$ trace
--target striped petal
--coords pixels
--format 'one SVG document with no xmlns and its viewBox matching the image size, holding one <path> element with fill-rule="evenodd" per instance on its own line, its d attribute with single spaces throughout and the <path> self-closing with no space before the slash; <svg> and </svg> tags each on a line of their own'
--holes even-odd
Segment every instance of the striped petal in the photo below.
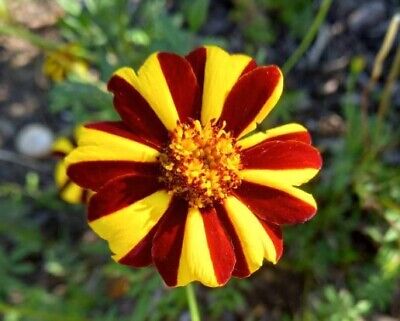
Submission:
<svg viewBox="0 0 400 321">
<path fill-rule="evenodd" d="M 117 177 L 129 174 L 136 174 L 157 177 L 160 175 L 159 164 L 155 162 L 146 162 L 124 161 L 113 160 L 109 161 L 84 161 L 69 165 L 68 170 L 68 175 L 75 181 L 79 182 L 80 185 L 86 188 L 96 191 L 108 181 Z"/>
<path fill-rule="evenodd" d="M 76 147 L 73 141 L 69 139 L 66 137 L 61 137 L 57 139 L 56 139 L 53 144 L 52 147 L 52 154 L 56 156 L 63 157 L 64 157 Z"/>
<path fill-rule="evenodd" d="M 299 124 L 293 123 L 288 124 L 273 128 L 268 130 L 264 132 L 258 132 L 249 136 L 238 141 L 238 145 L 244 150 L 266 142 L 279 140 L 282 141 L 293 140 L 302 142 L 307 144 L 311 144 L 311 137 L 306 128 Z"/>
<path fill-rule="evenodd" d="M 55 168 L 54 175 L 56 186 L 58 187 L 59 193 L 60 198 L 68 203 L 75 204 L 85 203 L 88 198 L 88 191 L 84 189 L 77 185 L 69 179 L 66 173 L 66 166 L 64 160 L 60 160 L 57 164 Z"/>
<path fill-rule="evenodd" d="M 254 68 L 255 64 L 252 58 L 244 55 L 236 54 L 231 55 L 220 48 L 212 46 L 208 46 L 197 49 L 189 54 L 186 58 L 190 63 L 199 83 L 200 89 L 202 89 L 202 97 L 201 120 L 203 124 L 220 117 L 225 100 L 229 92 L 242 74 Z"/>
<path fill-rule="evenodd" d="M 123 264 L 127 264 L 136 267 L 145 266 L 152 263 L 151 256 L 151 248 L 150 244 L 158 223 L 167 209 L 170 203 L 171 197 L 166 191 L 162 190 L 157 178 L 134 175 L 125 175 L 110 181 L 106 184 L 90 199 L 88 209 L 88 220 L 91 227 L 100 237 L 108 241 L 109 246 L 113 254 L 113 259 Z"/>
<path fill-rule="evenodd" d="M 265 175 L 260 176 L 244 177 L 240 187 L 233 192 L 249 209 L 261 219 L 269 223 L 280 225 L 285 224 L 295 224 L 302 223 L 310 219 L 315 215 L 317 207 L 313 196 L 299 189 L 281 181 L 276 181 Z"/>
<path fill-rule="evenodd" d="M 280 259 L 283 253 L 283 239 L 282 232 L 281 228 L 277 225 L 268 223 L 264 221 L 260 220 L 260 222 L 262 225 L 264 229 L 272 241 L 274 245 L 276 256 L 276 262 Z"/>
<path fill-rule="evenodd" d="M 207 57 L 207 50 L 205 47 L 201 47 L 196 49 L 191 52 L 185 57 L 188 62 L 189 62 L 196 77 L 200 92 L 202 93 L 203 91 L 205 66 Z"/>
<path fill-rule="evenodd" d="M 188 61 L 177 55 L 169 53 L 154 53 L 147 59 L 139 70 L 137 74 L 130 68 L 120 68 L 114 75 L 112 79 L 123 79 L 124 82 L 132 87 L 131 92 L 135 92 L 135 97 L 140 96 L 140 108 L 148 110 L 149 105 L 152 110 L 157 116 L 168 131 L 174 130 L 178 120 L 186 121 L 188 117 L 194 117 L 198 114 L 199 96 L 199 90 L 196 77 Z M 136 107 L 131 104 L 130 106 L 121 107 L 121 105 L 117 108 L 125 118 L 136 118 L 139 112 L 128 110 Z M 154 115 L 143 124 L 143 126 L 151 127 L 153 126 Z M 135 120 L 130 122 L 134 124 Z"/>
<path fill-rule="evenodd" d="M 129 82 L 126 78 L 132 71 L 127 69 L 124 73 L 120 71 L 112 76 L 108 84 L 108 90 L 114 94 L 114 98 L 113 102 L 117 111 L 128 128 L 144 139 L 159 147 L 168 139 L 168 132 L 154 111 L 143 97 Z"/>
<path fill-rule="evenodd" d="M 226 199 L 223 205 L 217 205 L 216 209 L 224 225 L 224 226 L 232 241 L 235 253 L 236 262 L 233 275 L 239 277 L 246 277 L 258 269 L 263 264 L 264 258 L 271 262 L 276 263 L 282 254 L 282 238 L 279 228 L 261 221 L 251 211 L 245 204 L 235 197 L 231 196 Z"/>
<path fill-rule="evenodd" d="M 184 200 L 180 198 L 173 198 L 156 233 L 153 240 L 152 255 L 155 266 L 165 282 L 169 286 L 176 286 L 178 283 L 178 273 L 183 241 L 186 219 L 188 211 L 188 203 Z"/>
<path fill-rule="evenodd" d="M 232 245 L 222 226 L 216 211 L 213 209 L 202 210 L 191 208 L 189 209 L 185 201 L 176 199 L 167 212 L 163 221 L 154 239 L 153 252 L 153 257 L 157 268 L 168 286 L 182 286 L 194 281 L 199 281 L 205 285 L 212 287 L 220 286 L 226 283 L 230 277 L 235 263 L 235 259 Z"/>
<path fill-rule="evenodd" d="M 186 56 L 186 60 L 188 60 L 196 76 L 199 87 L 201 93 L 203 93 L 204 79 L 205 69 L 207 57 L 207 51 L 210 52 L 214 47 L 199 47 L 191 52 Z M 249 61 L 243 70 L 240 75 L 241 76 L 249 72 L 257 67 L 257 65 L 255 61 L 249 57 Z"/>
<path fill-rule="evenodd" d="M 197 280 L 206 285 L 211 287 L 220 286 L 226 283 L 230 277 L 235 264 L 235 260 L 232 246 L 219 220 L 215 210 L 212 209 L 201 211 L 192 207 L 189 211 L 186 222 L 178 276 L 178 285 L 184 285 Z"/>
<path fill-rule="evenodd" d="M 185 122 L 189 120 L 189 118 L 194 119 L 198 119 L 200 116 L 200 98 L 201 98 L 197 79 L 189 62 L 184 58 L 172 53 L 160 52 L 157 57 L 159 62 L 170 92 L 181 122 Z"/>
<path fill-rule="evenodd" d="M 82 187 L 91 189 L 96 191 L 110 179 L 126 174 L 137 173 L 141 173 L 152 176 L 158 176 L 157 158 L 159 153 L 156 149 L 141 142 L 140 138 L 128 130 L 122 122 L 104 122 L 87 125 L 80 130 L 78 140 L 78 147 L 67 156 L 66 161 L 68 168 L 68 175 L 71 179 Z"/>
<path fill-rule="evenodd" d="M 265 141 L 250 148 L 243 150 L 241 154 L 241 158 L 243 167 L 241 174 L 244 179 L 247 177 L 257 177 L 261 175 L 275 180 L 284 182 L 293 185 L 300 185 L 307 182 L 317 174 L 322 165 L 322 160 L 318 150 L 310 145 L 301 142 L 289 140 L 290 141 Z"/>
<path fill-rule="evenodd" d="M 225 121 L 226 125 L 225 129 L 232 132 L 235 137 L 241 137 L 255 129 L 257 125 L 265 118 L 275 105 L 280 97 L 283 87 L 283 77 L 279 67 L 273 66 L 260 67 L 256 68 L 240 78 L 233 87 L 226 99 L 221 114 L 220 121 Z"/>
</svg>

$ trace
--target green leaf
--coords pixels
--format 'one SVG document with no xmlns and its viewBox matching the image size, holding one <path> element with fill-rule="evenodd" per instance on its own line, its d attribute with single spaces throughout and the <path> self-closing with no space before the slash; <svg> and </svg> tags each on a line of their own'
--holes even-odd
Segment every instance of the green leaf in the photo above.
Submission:
<svg viewBox="0 0 400 321">
<path fill-rule="evenodd" d="M 208 0 L 184 0 L 183 7 L 183 11 L 186 19 L 189 25 L 190 30 L 195 32 L 199 30 L 204 24 L 207 19 L 210 1 Z"/>
<path fill-rule="evenodd" d="M 82 6 L 81 1 L 62 0 L 57 0 L 57 2 L 66 13 L 70 14 L 75 16 L 80 14 L 82 10 Z"/>
</svg>

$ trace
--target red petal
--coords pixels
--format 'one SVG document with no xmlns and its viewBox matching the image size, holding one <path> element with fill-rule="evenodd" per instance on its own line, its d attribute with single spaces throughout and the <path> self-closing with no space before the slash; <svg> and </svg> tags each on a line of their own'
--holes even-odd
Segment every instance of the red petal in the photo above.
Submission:
<svg viewBox="0 0 400 321">
<path fill-rule="evenodd" d="M 128 206 L 137 201 L 149 195 L 154 193 L 162 188 L 156 176 L 154 177 L 135 175 L 125 175 L 112 180 L 107 183 L 94 195 L 90 199 L 88 207 L 88 220 L 93 221 Z"/>
<path fill-rule="evenodd" d="M 159 150 L 162 145 L 156 145 L 154 141 L 150 140 L 146 137 L 137 133 L 136 131 L 132 131 L 124 122 L 118 121 L 104 121 L 100 122 L 85 124 L 85 128 L 93 129 L 101 131 L 126 138 L 138 142 L 142 143 Z"/>
<path fill-rule="evenodd" d="M 120 176 L 131 174 L 158 177 L 159 175 L 159 163 L 151 163 L 127 161 L 86 161 L 69 165 L 67 172 L 69 177 L 75 182 L 82 187 L 97 191 L 107 182 Z"/>
<path fill-rule="evenodd" d="M 240 77 L 241 77 L 246 74 L 257 68 L 257 64 L 255 60 L 252 59 L 245 68 L 242 73 Z"/>
<path fill-rule="evenodd" d="M 308 220 L 315 215 L 316 211 L 315 207 L 301 200 L 286 192 L 270 187 L 244 181 L 241 184 L 234 192 L 239 199 L 249 207 L 249 209 L 261 219 L 267 222 L 279 225 L 286 224 L 291 224 L 302 223 Z"/>
<path fill-rule="evenodd" d="M 321 168 L 322 160 L 319 151 L 311 145 L 296 141 L 265 141 L 241 152 L 241 160 L 244 168 L 261 169 L 292 169 L 313 168 L 317 169 Z"/>
<path fill-rule="evenodd" d="M 276 257 L 277 255 L 276 261 L 278 261 L 281 257 L 283 253 L 283 243 L 282 232 L 280 227 L 274 224 L 271 224 L 264 221 L 260 220 L 261 223 L 267 233 L 271 239 L 274 245 L 276 252 Z"/>
<path fill-rule="evenodd" d="M 236 258 L 236 262 L 233 270 L 232 275 L 236 277 L 243 278 L 249 276 L 251 273 L 247 264 L 246 258 L 239 238 L 226 212 L 225 208 L 221 205 L 217 204 L 215 208 L 222 223 L 225 229 L 231 240 L 233 246 L 235 258 Z"/>
<path fill-rule="evenodd" d="M 223 227 L 215 209 L 213 207 L 208 209 L 202 209 L 201 212 L 206 233 L 209 250 L 214 269 L 214 273 L 219 284 L 225 284 L 231 276 L 236 260 L 232 244 Z"/>
<path fill-rule="evenodd" d="M 200 92 L 196 77 L 188 61 L 178 55 L 170 53 L 162 52 L 157 55 L 163 73 L 166 80 L 173 99 L 181 122 L 186 122 L 189 118 L 198 119 L 200 115 Z"/>
<path fill-rule="evenodd" d="M 226 120 L 226 125 L 225 129 L 232 132 L 235 137 L 239 136 L 255 119 L 273 93 L 281 78 L 281 74 L 276 66 L 269 66 L 267 67 L 259 67 L 251 71 L 240 78 L 229 93 L 226 99 L 220 119 L 221 122 Z"/>
<path fill-rule="evenodd" d="M 158 229 L 160 222 L 158 222 L 144 238 L 127 254 L 122 258 L 118 262 L 125 265 L 136 267 L 144 267 L 149 265 L 153 263 L 151 252 L 153 241 L 154 236 Z"/>
<path fill-rule="evenodd" d="M 114 94 L 114 106 L 129 129 L 144 140 L 151 142 L 155 146 L 161 146 L 168 140 L 168 133 L 161 121 L 146 101 L 136 89 L 123 79 L 115 74 L 110 80 L 108 84 L 108 90 Z"/>
<path fill-rule="evenodd" d="M 186 56 L 186 60 L 191 64 L 192 69 L 196 75 L 197 81 L 199 87 L 200 95 L 202 94 L 203 90 L 204 81 L 205 65 L 207 57 L 207 52 L 206 48 L 202 47 L 196 49 L 191 52 Z"/>
<path fill-rule="evenodd" d="M 301 132 L 290 133 L 286 134 L 272 137 L 268 139 L 259 144 L 263 144 L 264 142 L 273 141 L 278 141 L 276 140 L 283 141 L 287 141 L 292 140 L 302 142 L 307 144 L 311 144 L 311 137 L 309 133 L 310 132 L 303 131 Z M 258 145 L 254 146 L 255 147 Z"/>
<path fill-rule="evenodd" d="M 178 273 L 183 241 L 186 219 L 188 211 L 188 205 L 186 201 L 180 198 L 173 198 L 166 213 L 163 216 L 161 224 L 157 231 L 153 241 L 152 254 L 153 260 L 157 269 L 168 286 L 175 286 L 177 282 Z"/>
</svg>

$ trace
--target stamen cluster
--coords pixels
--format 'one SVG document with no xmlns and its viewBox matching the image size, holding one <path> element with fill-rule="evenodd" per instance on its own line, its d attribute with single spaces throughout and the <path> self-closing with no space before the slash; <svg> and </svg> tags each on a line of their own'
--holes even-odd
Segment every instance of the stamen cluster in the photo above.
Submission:
<svg viewBox="0 0 400 321">
<path fill-rule="evenodd" d="M 239 175 L 241 165 L 239 148 L 230 133 L 224 131 L 224 125 L 219 125 L 215 123 L 209 123 L 203 127 L 199 120 L 194 120 L 184 123 L 179 123 L 175 129 L 170 135 L 170 143 L 161 154 L 159 158 L 161 164 L 162 174 L 159 179 L 164 182 L 170 192 L 177 194 L 186 199 L 191 206 L 201 208 L 211 205 L 214 202 L 220 202 L 228 196 L 230 191 L 238 187 L 241 182 Z"/>
</svg>

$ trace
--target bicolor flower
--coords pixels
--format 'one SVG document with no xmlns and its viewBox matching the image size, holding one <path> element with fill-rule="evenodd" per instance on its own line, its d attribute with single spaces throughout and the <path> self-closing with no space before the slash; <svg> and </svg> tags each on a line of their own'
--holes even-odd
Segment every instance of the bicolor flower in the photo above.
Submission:
<svg viewBox="0 0 400 321">
<path fill-rule="evenodd" d="M 118 69 L 107 84 L 114 97 L 114 105 L 122 120 L 115 122 L 103 122 L 84 125 L 79 135 L 78 147 L 67 158 L 69 177 L 82 187 L 97 191 L 88 203 L 88 221 L 93 230 L 108 242 L 116 262 L 139 268 L 153 263 L 168 286 L 181 286 L 196 280 L 211 287 L 224 285 L 232 276 L 247 277 L 263 264 L 264 259 L 276 264 L 282 253 L 281 225 L 306 222 L 316 213 L 316 204 L 313 197 L 297 187 L 316 175 L 321 166 L 320 154 L 311 144 L 310 136 L 303 126 L 293 123 L 250 135 L 276 104 L 282 92 L 283 80 L 281 71 L 275 66 L 258 66 L 249 56 L 238 54 L 231 55 L 217 47 L 200 47 L 184 57 L 175 54 L 163 52 L 152 54 L 137 72 L 129 68 Z"/>
<path fill-rule="evenodd" d="M 60 82 L 64 80 L 68 75 L 72 74 L 76 74 L 82 77 L 87 77 L 89 70 L 87 62 L 83 59 L 78 56 L 83 49 L 75 44 L 67 44 L 62 46 L 58 49 L 54 51 L 48 53 L 45 58 L 42 69 L 44 74 L 55 82 Z"/>
<path fill-rule="evenodd" d="M 52 147 L 52 154 L 59 159 L 55 167 L 54 174 L 54 179 L 57 187 L 59 191 L 59 195 L 61 199 L 68 203 L 75 204 L 86 203 L 88 199 L 90 192 L 87 190 L 82 188 L 70 180 L 67 174 L 67 168 L 65 162 L 65 157 L 77 146 L 76 141 L 74 137 L 61 137 L 56 139 Z"/>
</svg>

